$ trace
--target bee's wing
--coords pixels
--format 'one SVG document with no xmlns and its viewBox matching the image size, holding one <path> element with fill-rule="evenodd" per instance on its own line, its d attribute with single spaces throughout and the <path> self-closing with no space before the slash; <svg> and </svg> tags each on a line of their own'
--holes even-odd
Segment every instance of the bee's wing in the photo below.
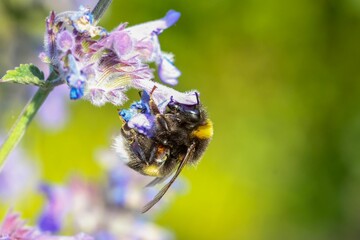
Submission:
<svg viewBox="0 0 360 240">
<path fill-rule="evenodd" d="M 157 177 L 147 184 L 145 187 L 152 187 L 163 182 L 171 176 L 174 172 L 175 171 L 171 171 L 170 173 L 162 177 Z"/>
<path fill-rule="evenodd" d="M 164 177 L 157 177 L 147 184 L 145 187 L 151 187 L 163 182 L 164 181 L 169 178 L 170 175 L 168 175 Z"/>
<path fill-rule="evenodd" d="M 195 147 L 195 143 L 193 143 L 188 149 L 188 150 L 185 156 L 180 163 L 176 172 L 169 182 L 166 184 L 154 198 L 153 200 L 146 204 L 142 210 L 142 214 L 146 212 L 154 206 L 164 195 L 176 179 L 189 159 Z M 157 179 L 159 178 L 157 178 L 153 180 L 153 181 L 157 180 L 156 182 L 166 180 L 161 178 L 158 181 Z M 151 181 L 150 185 L 152 183 Z"/>
</svg>

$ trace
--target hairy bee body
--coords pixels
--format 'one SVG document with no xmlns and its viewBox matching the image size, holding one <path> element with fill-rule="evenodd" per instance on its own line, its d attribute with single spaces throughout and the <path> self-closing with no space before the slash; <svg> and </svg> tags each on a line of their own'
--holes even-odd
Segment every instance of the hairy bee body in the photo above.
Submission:
<svg viewBox="0 0 360 240">
<path fill-rule="evenodd" d="M 149 185 L 154 185 L 168 178 L 172 173 L 176 172 L 175 175 L 168 185 L 159 194 L 145 209 L 145 212 L 152 207 L 162 196 L 170 186 L 182 169 L 185 164 L 196 164 L 200 159 L 211 139 L 213 132 L 212 122 L 208 118 L 204 109 L 199 103 L 193 106 L 189 106 L 174 102 L 170 102 L 165 110 L 162 114 L 151 98 L 148 103 L 148 114 L 144 118 L 144 122 L 148 119 L 153 123 L 151 128 L 145 133 L 136 128 L 129 126 L 129 122 L 125 122 L 121 129 L 122 141 L 121 143 L 126 150 L 128 158 L 128 166 L 141 174 L 156 177 Z"/>
</svg>

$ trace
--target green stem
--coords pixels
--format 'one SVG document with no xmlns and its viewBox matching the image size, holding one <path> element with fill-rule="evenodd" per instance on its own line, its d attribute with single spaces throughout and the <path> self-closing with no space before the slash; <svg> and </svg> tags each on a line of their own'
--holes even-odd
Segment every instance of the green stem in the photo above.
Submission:
<svg viewBox="0 0 360 240">
<path fill-rule="evenodd" d="M 111 4 L 112 0 L 99 0 L 99 1 L 95 7 L 94 8 L 92 12 L 92 14 L 94 17 L 95 22 L 98 22 L 102 16 Z"/>
<path fill-rule="evenodd" d="M 48 81 L 48 83 L 45 87 L 39 88 L 34 96 L 25 107 L 15 123 L 12 127 L 9 133 L 7 138 L 0 148 L 0 173 L 4 165 L 6 159 L 9 154 L 16 146 L 24 134 L 28 126 L 47 97 L 54 87 L 63 83 L 63 80 L 54 80 L 52 81 Z M 100 21 L 99 20 L 110 5 L 113 0 L 99 0 L 99 1 L 93 10 L 92 13 L 96 22 Z M 51 74 L 48 80 L 52 78 Z"/>
<path fill-rule="evenodd" d="M 4 165 L 6 158 L 12 150 L 13 150 L 24 134 L 28 126 L 45 100 L 53 89 L 52 87 L 43 89 L 39 88 L 37 92 L 24 108 L 22 112 L 19 116 L 17 120 L 12 127 L 9 133 L 7 138 L 0 148 L 0 173 Z"/>
</svg>

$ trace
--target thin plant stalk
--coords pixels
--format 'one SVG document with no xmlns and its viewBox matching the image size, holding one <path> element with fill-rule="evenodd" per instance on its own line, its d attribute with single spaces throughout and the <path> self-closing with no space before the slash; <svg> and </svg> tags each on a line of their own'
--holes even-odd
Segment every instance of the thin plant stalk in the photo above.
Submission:
<svg viewBox="0 0 360 240">
<path fill-rule="evenodd" d="M 39 88 L 33 97 L 24 108 L 16 121 L 9 132 L 6 139 L 0 148 L 0 173 L 3 168 L 5 161 L 7 157 L 16 146 L 26 132 L 27 128 L 38 111 L 54 87 L 63 83 L 61 79 L 60 81 L 53 81 L 45 88 Z M 113 0 L 99 0 L 92 12 L 95 21 L 98 22 L 110 5 Z"/>
<path fill-rule="evenodd" d="M 53 88 L 44 88 L 46 89 L 39 88 L 33 97 L 27 104 L 12 127 L 8 134 L 7 138 L 3 144 L 0 149 L 0 173 L 7 157 L 10 153 L 13 150 L 24 134 L 27 128 L 43 103 L 46 99 Z"/>
<path fill-rule="evenodd" d="M 92 11 L 92 14 L 94 18 L 95 22 L 98 22 L 110 5 L 112 1 L 113 0 L 99 0 L 99 1 Z"/>
</svg>

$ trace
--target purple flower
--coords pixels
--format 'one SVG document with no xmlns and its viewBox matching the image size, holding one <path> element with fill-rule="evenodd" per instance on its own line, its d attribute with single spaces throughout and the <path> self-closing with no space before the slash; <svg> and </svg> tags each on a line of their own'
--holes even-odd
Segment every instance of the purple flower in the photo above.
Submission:
<svg viewBox="0 0 360 240">
<path fill-rule="evenodd" d="M 27 227 L 25 227 L 25 222 L 21 220 L 18 214 L 15 214 L 10 211 L 5 217 L 0 227 L 0 239 L 4 239 L 8 240 L 15 239 L 35 239 L 35 238 L 37 234 L 35 229 Z"/>
<path fill-rule="evenodd" d="M 48 185 L 44 184 L 40 186 L 41 192 L 45 195 L 48 201 L 43 210 L 40 216 L 38 221 L 38 225 L 41 231 L 46 232 L 53 233 L 57 233 L 61 230 L 62 226 L 62 222 L 65 215 L 68 209 L 68 204 L 67 200 L 68 196 L 66 189 L 59 187 L 51 187 Z"/>
<path fill-rule="evenodd" d="M 183 104 L 183 105 L 187 105 L 191 106 L 199 104 L 199 97 L 200 93 L 194 90 L 187 92 L 183 93 L 155 82 L 147 81 L 133 81 L 133 87 L 144 91 L 151 95 L 155 103 L 159 107 L 160 113 L 164 113 L 165 110 L 168 104 L 172 101 Z"/>
<path fill-rule="evenodd" d="M 41 232 L 37 228 L 25 226 L 25 221 L 21 220 L 19 215 L 9 211 L 5 217 L 0 227 L 0 239 L 5 240 L 93 240 L 93 238 L 89 236 L 82 233 L 72 237 L 56 236 Z"/>
<path fill-rule="evenodd" d="M 172 239 L 173 237 L 170 232 L 154 224 L 148 216 L 141 215 L 138 210 L 153 197 L 148 195 L 143 188 L 149 181 L 148 177 L 140 175 L 126 167 L 115 152 L 105 151 L 101 151 L 96 155 L 106 172 L 106 181 L 95 182 L 85 180 L 81 178 L 72 178 L 67 184 L 60 186 L 43 185 L 41 189 L 45 194 L 47 198 L 47 203 L 44 208 L 40 218 L 39 225 L 41 232 L 49 235 L 59 230 L 63 224 L 64 218 L 72 222 L 70 231 L 79 232 L 86 232 L 92 235 L 95 239 L 104 240 L 127 239 Z"/>
<path fill-rule="evenodd" d="M 128 126 L 131 128 L 135 129 L 141 134 L 143 134 L 147 136 L 148 137 L 152 137 L 154 133 L 154 126 L 155 118 L 153 115 L 149 114 L 138 113 L 128 121 Z"/>
<path fill-rule="evenodd" d="M 58 35 L 56 40 L 57 46 L 59 50 L 65 52 L 72 49 L 75 45 L 75 38 L 73 34 L 66 30 L 64 30 Z"/>
<path fill-rule="evenodd" d="M 154 62 L 158 67 L 160 79 L 164 82 L 173 85 L 177 83 L 177 79 L 180 75 L 180 71 L 173 65 L 173 55 L 161 52 L 158 36 L 162 31 L 175 24 L 180 16 L 178 12 L 172 10 L 168 12 L 164 18 L 127 28 L 126 24 L 122 24 L 109 34 L 102 28 L 96 25 L 89 9 L 81 7 L 79 11 L 64 12 L 56 15 L 53 11 L 47 19 L 47 29 L 45 39 L 45 53 L 39 54 L 42 61 L 51 64 L 59 73 L 61 78 L 65 79 L 70 89 L 70 98 L 74 100 L 82 98 L 86 99 L 97 106 L 101 106 L 108 102 L 117 105 L 122 105 L 127 99 L 125 93 L 129 88 L 134 87 L 142 89 L 142 82 L 146 85 L 153 83 L 153 71 L 148 64 Z"/>
<path fill-rule="evenodd" d="M 161 52 L 160 44 L 159 42 L 158 35 L 162 33 L 166 29 L 170 27 L 177 22 L 180 17 L 180 13 L 170 9 L 164 18 L 146 23 L 138 25 L 131 27 L 126 30 L 129 34 L 135 41 L 135 47 L 140 53 L 143 60 L 147 62 L 155 62 L 158 67 L 159 75 L 160 79 L 165 83 L 172 85 L 177 85 L 177 78 L 181 76 L 181 72 L 173 65 L 174 59 L 172 54 L 168 54 Z"/>
</svg>

